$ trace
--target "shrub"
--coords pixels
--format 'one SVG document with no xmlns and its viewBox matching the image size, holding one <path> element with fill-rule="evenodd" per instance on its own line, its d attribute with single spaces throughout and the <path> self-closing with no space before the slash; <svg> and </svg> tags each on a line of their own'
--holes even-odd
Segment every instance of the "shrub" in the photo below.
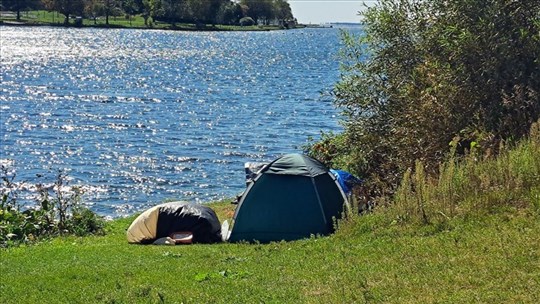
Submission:
<svg viewBox="0 0 540 304">
<path fill-rule="evenodd" d="M 239 20 L 239 24 L 242 26 L 251 26 L 255 25 L 255 21 L 250 17 L 244 17 Z"/>
<path fill-rule="evenodd" d="M 415 167 L 416 159 L 422 162 L 428 175 L 437 172 L 439 162 L 445 159 L 451 141 L 457 154 L 463 154 L 472 148 L 484 153 L 495 153 L 501 141 L 515 141 L 526 135 L 530 126 L 540 115 L 540 4 L 538 0 L 495 0 L 491 1 L 471 0 L 445 1 L 381 0 L 378 5 L 363 12 L 364 34 L 357 36 L 343 32 L 342 75 L 334 90 L 336 104 L 343 109 L 345 116 L 345 134 L 323 139 L 321 146 L 346 144 L 337 155 L 332 155 L 327 163 L 340 165 L 345 158 L 353 172 L 372 181 L 380 181 L 391 189 L 396 188 L 405 170 Z"/>
<path fill-rule="evenodd" d="M 66 176 L 60 172 L 53 186 L 48 188 L 41 184 L 34 185 L 37 190 L 36 206 L 22 211 L 18 198 L 20 190 L 20 184 L 15 183 L 15 175 L 10 173 L 6 167 L 2 166 L 2 184 L 0 188 L 1 195 L 0 208 L 0 247 L 3 247 L 23 242 L 31 242 L 44 237 L 70 234 L 81 236 L 92 234 L 103 234 L 104 220 L 96 214 L 82 205 L 80 200 L 82 193 L 78 187 L 72 187 L 66 190 Z"/>
</svg>

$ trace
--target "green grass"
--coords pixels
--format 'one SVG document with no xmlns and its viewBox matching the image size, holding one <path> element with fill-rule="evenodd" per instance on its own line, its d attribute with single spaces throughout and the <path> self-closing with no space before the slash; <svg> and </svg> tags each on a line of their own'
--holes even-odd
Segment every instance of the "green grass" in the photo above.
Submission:
<svg viewBox="0 0 540 304">
<path fill-rule="evenodd" d="M 355 216 L 343 223 L 334 236 L 268 244 L 233 244 L 166 246 L 128 245 L 124 233 L 133 218 L 121 219 L 109 223 L 107 235 L 102 237 L 72 237 L 58 238 L 35 245 L 0 249 L 0 302 L 5 303 L 370 303 L 538 303 L 540 299 L 540 216 L 534 212 L 523 210 L 518 212 L 503 211 L 488 215 L 451 220 L 443 227 L 436 225 L 401 225 L 389 218 L 385 212 L 359 217 Z M 232 208 L 225 204 L 213 205 L 223 220 Z"/>
<path fill-rule="evenodd" d="M 186 24 L 178 23 L 173 26 L 172 24 L 163 22 L 153 22 L 150 26 L 146 26 L 143 19 L 140 15 L 132 16 L 130 20 L 124 16 L 109 17 L 109 27 L 118 28 L 134 28 L 145 29 L 149 28 L 156 29 L 196 30 L 200 30 L 193 24 Z M 40 11 L 31 11 L 27 12 L 21 12 L 21 21 L 15 21 L 15 14 L 9 14 L 4 16 L 0 16 L 0 21 L 15 22 L 19 22 L 28 25 L 42 25 L 63 26 L 64 22 L 64 16 L 56 12 Z M 214 27 L 208 25 L 203 30 L 241 31 L 258 31 L 277 30 L 282 29 L 278 26 L 249 26 L 217 25 Z M 92 19 L 83 19 L 83 26 L 88 27 L 107 27 L 104 17 L 100 17 L 95 21 Z M 73 26 L 74 22 L 74 18 L 70 18 L 70 25 Z"/>
</svg>

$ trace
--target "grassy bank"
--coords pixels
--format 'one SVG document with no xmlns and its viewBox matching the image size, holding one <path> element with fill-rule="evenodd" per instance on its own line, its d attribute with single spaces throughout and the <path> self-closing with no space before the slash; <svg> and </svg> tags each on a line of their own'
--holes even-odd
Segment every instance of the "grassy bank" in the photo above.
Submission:
<svg viewBox="0 0 540 304">
<path fill-rule="evenodd" d="M 172 24 L 164 22 L 151 22 L 151 18 L 149 25 L 145 25 L 144 20 L 139 14 L 130 18 L 122 17 L 117 17 L 113 16 L 109 17 L 109 25 L 105 24 L 105 19 L 101 17 L 95 20 L 91 19 L 82 19 L 82 27 L 113 28 L 153 29 L 172 30 L 184 30 L 192 31 L 196 30 L 217 31 L 260 31 L 277 30 L 282 29 L 278 26 L 245 26 L 223 25 L 206 25 L 197 27 L 195 24 L 186 24 L 180 23 Z M 56 12 L 40 11 L 30 11 L 21 13 L 21 20 L 16 20 L 15 14 L 11 13 L 4 13 L 0 18 L 0 24 L 3 23 L 7 25 L 32 26 L 64 26 L 64 16 Z M 74 19 L 71 17 L 69 26 L 74 27 Z"/>
<path fill-rule="evenodd" d="M 522 143 L 493 159 L 456 164 L 439 179 L 429 179 L 418 174 L 404 183 L 396 198 L 399 202 L 387 208 L 379 208 L 375 213 L 362 216 L 352 216 L 341 222 L 337 234 L 327 237 L 265 245 L 236 244 L 165 246 L 142 246 L 126 244 L 125 231 L 134 218 L 120 219 L 109 223 L 106 237 L 61 237 L 30 246 L 13 247 L 0 250 L 0 302 L 7 303 L 360 303 L 538 303 L 540 299 L 540 203 L 539 181 L 540 137 Z M 232 206 L 226 203 L 212 204 L 222 221 L 232 215 Z"/>
<path fill-rule="evenodd" d="M 505 213 L 452 221 L 444 232 L 429 226 L 403 226 L 389 224 L 384 215 L 370 215 L 347 224 L 347 228 L 330 237 L 266 245 L 230 244 L 174 246 L 147 246 L 127 245 L 124 233 L 131 219 L 118 220 L 110 224 L 108 235 L 104 237 L 60 238 L 34 246 L 0 250 L 0 302 L 5 303 L 290 303 L 365 303 L 370 302 L 403 303 L 457 302 L 466 303 L 538 303 L 540 297 L 540 216 L 530 213 L 517 213 Z"/>
</svg>

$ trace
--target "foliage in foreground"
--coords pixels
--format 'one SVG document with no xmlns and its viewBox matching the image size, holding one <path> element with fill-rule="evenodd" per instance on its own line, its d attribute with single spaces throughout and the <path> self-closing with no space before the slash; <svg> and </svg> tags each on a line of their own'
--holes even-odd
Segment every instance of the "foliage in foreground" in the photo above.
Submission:
<svg viewBox="0 0 540 304">
<path fill-rule="evenodd" d="M 470 0 L 445 1 L 381 0 L 379 4 L 364 12 L 364 34 L 358 37 L 347 33 L 343 35 L 342 73 L 341 80 L 335 87 L 336 104 L 345 111 L 344 134 L 328 135 L 310 148 L 310 153 L 333 167 L 342 167 L 368 179 L 378 189 L 395 189 L 408 168 L 414 168 L 416 159 L 421 161 L 428 175 L 437 172 L 439 162 L 445 159 L 451 142 L 457 155 L 474 148 L 488 154 L 494 154 L 502 141 L 516 141 L 526 135 L 532 123 L 540 118 L 540 2 L 536 0 L 496 0 L 492 1 Z"/>
<path fill-rule="evenodd" d="M 10 173 L 8 169 L 2 166 L 2 185 L 0 185 L 0 247 L 35 241 L 46 237 L 70 234 L 81 236 L 92 234 L 103 234 L 104 220 L 96 214 L 81 204 L 81 192 L 79 188 L 73 187 L 66 189 L 67 184 L 66 177 L 63 173 L 59 173 L 53 186 L 47 187 L 42 184 L 38 184 L 34 186 L 37 192 L 36 203 L 34 207 L 22 211 L 18 196 L 21 190 L 21 184 L 15 183 L 15 175 Z"/>
</svg>

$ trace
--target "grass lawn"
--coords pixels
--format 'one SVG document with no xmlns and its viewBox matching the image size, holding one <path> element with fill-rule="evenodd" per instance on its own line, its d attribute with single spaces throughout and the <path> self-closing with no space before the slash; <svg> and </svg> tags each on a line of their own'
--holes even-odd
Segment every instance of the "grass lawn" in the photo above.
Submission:
<svg viewBox="0 0 540 304">
<path fill-rule="evenodd" d="M 335 235 L 285 243 L 157 246 L 128 245 L 124 234 L 133 218 L 121 219 L 110 222 L 107 236 L 78 238 L 74 237 L 58 238 L 35 245 L 0 249 L 0 303 L 369 303 L 536 303 L 540 302 L 540 215 L 521 211 L 507 212 L 452 221 L 443 228 L 436 226 L 397 225 L 386 216 L 377 214 L 354 218 L 343 224 Z M 230 207 L 223 203 L 213 206 L 222 220 L 230 215 Z"/>
</svg>

